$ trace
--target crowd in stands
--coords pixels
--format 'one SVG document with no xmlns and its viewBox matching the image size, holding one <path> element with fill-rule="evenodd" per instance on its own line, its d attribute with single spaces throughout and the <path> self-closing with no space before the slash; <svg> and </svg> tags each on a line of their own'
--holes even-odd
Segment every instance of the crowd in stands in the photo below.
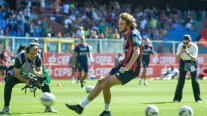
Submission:
<svg viewBox="0 0 207 116">
<path fill-rule="evenodd" d="M 89 38 L 104 39 L 102 38 L 113 39 L 111 38 L 118 39 L 119 37 L 117 23 L 118 17 L 121 12 L 129 12 L 135 16 L 137 23 L 139 27 L 138 27 L 142 34 L 144 38 L 148 37 L 154 40 L 162 40 L 166 38 L 167 34 L 167 30 L 177 28 L 184 28 L 187 30 L 194 31 L 194 27 L 193 27 L 195 15 L 196 11 L 184 10 L 182 11 L 177 9 L 173 9 L 168 7 L 165 9 L 159 9 L 155 7 L 151 8 L 146 8 L 141 5 L 136 4 L 136 5 L 128 3 L 129 4 L 121 4 L 118 2 L 114 1 L 107 4 L 100 4 L 97 2 L 91 2 L 90 1 L 80 4 L 75 4 L 65 3 L 58 7 L 58 14 L 62 13 L 65 17 L 65 28 L 71 33 L 80 25 L 83 26 L 87 37 Z"/>
<path fill-rule="evenodd" d="M 28 37 L 43 37 L 47 35 L 47 33 L 50 33 L 51 31 L 51 29 L 45 19 L 41 20 L 37 17 L 32 17 L 31 13 L 30 12 L 30 6 L 28 6 L 25 8 L 21 10 L 17 11 L 11 10 L 4 6 L 0 6 L 0 36 L 7 36 Z"/>
<path fill-rule="evenodd" d="M 143 5 L 127 3 L 128 4 L 122 4 L 116 1 L 112 1 L 107 4 L 100 3 L 88 0 L 84 2 L 74 3 L 54 3 L 45 5 L 45 3 L 41 3 L 41 9 L 45 9 L 43 11 L 51 10 L 51 20 L 55 16 L 59 16 L 64 17 L 62 21 L 65 28 L 66 32 L 62 35 L 66 37 L 75 37 L 75 34 L 79 26 L 83 26 L 86 38 L 97 39 L 118 39 L 122 37 L 118 32 L 117 22 L 119 14 L 122 12 L 128 12 L 135 16 L 138 27 L 144 39 L 148 37 L 154 40 L 164 40 L 168 34 L 168 30 L 172 30 L 176 28 L 183 28 L 190 31 L 194 31 L 194 24 L 195 16 L 196 12 L 189 10 L 181 10 L 170 8 L 166 5 L 166 9 L 160 9 L 156 7 L 148 8 L 143 6 Z M 45 20 L 35 19 L 30 18 L 30 3 L 23 9 L 17 12 L 6 9 L 1 5 L 0 18 L 0 35 L 13 36 L 31 36 L 38 37 L 42 36 L 45 37 L 49 33 L 54 35 L 50 26 Z M 42 13 L 48 14 L 48 12 L 44 12 Z"/>
</svg>

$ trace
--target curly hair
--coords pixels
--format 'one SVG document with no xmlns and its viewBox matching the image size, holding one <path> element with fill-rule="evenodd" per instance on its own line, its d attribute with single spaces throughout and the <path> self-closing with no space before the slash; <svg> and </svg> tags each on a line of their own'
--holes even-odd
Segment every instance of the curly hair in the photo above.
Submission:
<svg viewBox="0 0 207 116">
<path fill-rule="evenodd" d="M 121 13 L 119 16 L 119 18 L 126 21 L 126 24 L 130 26 L 131 27 L 137 27 L 137 24 L 135 23 L 135 19 L 131 14 L 124 12 L 125 13 Z"/>
</svg>

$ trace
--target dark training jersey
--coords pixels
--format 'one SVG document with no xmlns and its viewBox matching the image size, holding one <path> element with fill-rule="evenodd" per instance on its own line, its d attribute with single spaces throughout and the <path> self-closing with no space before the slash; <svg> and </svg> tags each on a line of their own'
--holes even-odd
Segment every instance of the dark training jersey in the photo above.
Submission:
<svg viewBox="0 0 207 116">
<path fill-rule="evenodd" d="M 153 54 L 153 47 L 149 45 L 143 45 L 143 49 L 142 60 L 145 61 L 149 62 L 150 60 L 150 55 Z"/>
<path fill-rule="evenodd" d="M 125 57 L 123 60 L 123 66 L 127 66 L 127 65 L 129 62 L 134 52 L 133 47 L 137 47 L 136 46 L 140 47 L 140 54 L 141 54 L 142 39 L 140 33 L 137 29 L 131 29 L 133 30 L 129 30 L 125 35 L 123 49 L 124 49 Z M 141 63 L 140 62 L 140 56 L 139 56 L 132 66 L 131 65 L 130 71 L 134 72 L 138 69 L 136 68 L 139 68 Z"/>
<path fill-rule="evenodd" d="M 18 69 L 21 69 L 25 62 L 32 63 L 33 64 L 34 62 L 34 66 L 37 67 L 41 67 L 42 66 L 42 62 L 41 58 L 39 54 L 36 56 L 35 57 L 34 59 L 33 57 L 33 61 L 28 59 L 26 59 L 26 55 L 24 51 L 22 53 L 21 51 L 18 55 L 17 53 L 17 57 L 15 58 L 15 62 L 14 67 Z"/>
<path fill-rule="evenodd" d="M 25 51 L 21 51 L 23 52 L 18 53 L 15 59 L 15 61 L 14 68 L 19 69 L 21 69 L 21 73 L 28 73 L 33 71 L 33 68 L 37 67 L 41 67 L 42 66 L 42 62 L 41 58 L 39 54 L 34 57 L 33 60 L 30 60 L 26 58 L 26 54 Z"/>
<path fill-rule="evenodd" d="M 91 51 L 89 49 L 89 45 L 86 43 L 82 44 L 84 45 L 80 44 L 76 46 L 74 51 L 75 51 L 76 54 L 77 52 L 77 57 L 78 63 L 85 63 L 83 64 L 88 63 L 88 61 L 87 54 Z"/>
</svg>

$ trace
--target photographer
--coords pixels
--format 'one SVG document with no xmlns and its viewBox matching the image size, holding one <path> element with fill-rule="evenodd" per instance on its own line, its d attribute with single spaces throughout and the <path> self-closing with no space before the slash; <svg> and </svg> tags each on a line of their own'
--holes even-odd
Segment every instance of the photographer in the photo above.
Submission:
<svg viewBox="0 0 207 116">
<path fill-rule="evenodd" d="M 184 86 L 186 74 L 189 70 L 190 71 L 192 83 L 194 96 L 195 101 L 199 103 L 203 101 L 202 100 L 200 97 L 200 88 L 199 86 L 197 74 L 198 72 L 197 67 L 198 69 L 197 53 L 198 55 L 198 48 L 197 44 L 193 43 L 191 40 L 191 39 L 190 35 L 184 35 L 183 38 L 183 42 L 178 45 L 176 56 L 177 59 L 180 59 L 179 76 L 177 87 L 175 93 L 174 100 L 172 101 L 176 103 L 181 101 L 182 97 L 183 86 Z"/>
<path fill-rule="evenodd" d="M 9 74 L 8 72 L 6 79 L 4 80 L 6 81 L 4 89 L 4 107 L 0 114 L 11 114 L 11 112 L 9 108 L 11 98 L 12 90 L 15 85 L 19 83 L 24 83 L 28 86 L 31 86 L 32 82 L 30 78 L 27 76 L 30 74 L 43 76 L 42 71 L 42 61 L 40 56 L 38 53 L 39 48 L 39 44 L 35 43 L 31 43 L 27 46 L 26 46 L 25 50 L 22 51 L 16 55 L 14 67 L 14 73 L 12 74 L 13 73 Z M 39 87 L 42 91 L 43 92 L 50 92 L 50 89 L 48 84 L 46 83 Z M 57 111 L 50 107 L 46 107 L 45 110 L 45 112 L 55 112 Z M 43 78 L 45 77 L 41 77 L 39 78 Z M 27 75 L 25 75 L 26 73 Z"/>
</svg>

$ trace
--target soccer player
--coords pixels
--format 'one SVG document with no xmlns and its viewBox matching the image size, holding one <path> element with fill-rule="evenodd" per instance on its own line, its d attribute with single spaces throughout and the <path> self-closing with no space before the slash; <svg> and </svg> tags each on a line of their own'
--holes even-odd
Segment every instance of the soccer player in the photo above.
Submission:
<svg viewBox="0 0 207 116">
<path fill-rule="evenodd" d="M 77 65 L 76 64 L 74 65 L 74 61 L 75 61 L 75 53 L 74 53 L 74 50 L 72 51 L 72 56 L 70 57 L 70 60 L 69 60 L 69 68 L 71 68 L 72 69 L 71 72 L 72 74 L 71 74 L 72 83 L 74 83 L 75 82 L 75 75 L 76 75 L 76 71 L 77 71 Z M 78 83 L 78 80 L 77 80 Z M 74 65 L 74 66 L 73 65 Z"/>
<path fill-rule="evenodd" d="M 2 54 L 1 52 L 0 57 L 0 78 L 1 76 L 0 80 L 3 84 L 4 83 L 4 79 L 6 75 L 7 65 L 8 65 L 7 61 L 8 53 L 5 45 L 3 48 Z"/>
<path fill-rule="evenodd" d="M 147 38 L 144 40 L 143 51 L 142 60 L 143 70 L 140 81 L 139 80 L 139 85 L 143 84 L 142 83 L 142 80 L 144 80 L 144 85 L 147 86 L 148 84 L 146 80 L 146 76 L 148 65 L 149 67 L 150 59 L 150 55 L 153 54 L 154 54 L 153 48 L 150 44 L 150 42 L 149 38 Z"/>
<path fill-rule="evenodd" d="M 88 57 L 89 57 L 91 62 L 93 62 L 93 60 L 92 55 L 90 51 L 90 47 L 85 41 L 85 37 L 84 35 L 80 35 L 79 37 L 80 43 L 76 46 L 74 52 L 75 50 L 75 57 L 73 66 L 75 69 L 77 63 L 79 74 L 79 79 L 81 84 L 81 88 L 85 87 L 84 86 L 84 80 L 87 78 L 88 74 Z M 84 75 L 83 73 L 84 70 Z"/>
<path fill-rule="evenodd" d="M 98 81 L 95 87 L 91 93 L 84 99 L 79 104 L 75 105 L 66 104 L 67 107 L 72 110 L 79 114 L 83 112 L 84 107 L 90 102 L 96 98 L 103 89 L 103 94 L 105 103 L 105 107 L 104 111 L 98 116 L 111 116 L 110 108 L 111 96 L 110 88 L 113 86 L 118 85 L 124 85 L 139 75 L 140 67 L 140 49 L 142 41 L 142 39 L 140 33 L 136 28 L 137 24 L 136 26 L 135 20 L 133 16 L 127 13 L 121 13 L 119 17 L 118 23 L 119 31 L 124 33 L 125 37 L 123 48 L 125 52 L 125 57 L 121 63 L 120 64 L 120 65 L 112 69 L 109 74 L 99 80 Z"/>
<path fill-rule="evenodd" d="M 30 81 L 28 78 L 28 76 L 24 76 L 23 73 L 26 74 L 32 73 L 33 74 L 43 75 L 42 72 L 42 61 L 40 56 L 38 53 L 39 48 L 39 44 L 35 43 L 30 43 L 26 48 L 26 50 L 22 50 L 21 52 L 16 55 L 14 67 L 14 73 L 8 74 L 5 80 L 4 95 L 4 107 L 0 114 L 11 114 L 11 112 L 9 108 L 11 98 L 12 90 L 15 85 L 19 83 L 25 83 L 28 85 L 30 85 Z M 50 89 L 48 84 L 45 84 L 41 87 L 42 91 L 43 92 L 50 92 Z M 45 110 L 45 112 L 55 112 L 57 111 L 50 107 L 46 107 Z"/>
</svg>

